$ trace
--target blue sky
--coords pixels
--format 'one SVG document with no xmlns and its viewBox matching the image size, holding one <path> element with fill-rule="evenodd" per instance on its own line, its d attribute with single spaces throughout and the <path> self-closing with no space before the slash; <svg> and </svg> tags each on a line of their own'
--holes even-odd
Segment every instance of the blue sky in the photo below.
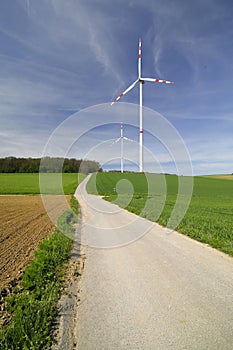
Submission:
<svg viewBox="0 0 233 350">
<path fill-rule="evenodd" d="M 191 158 L 194 174 L 233 173 L 233 101 L 232 97 L 233 75 L 233 1 L 221 0 L 178 0 L 174 1 L 162 0 L 99 0 L 39 0 L 1 0 L 0 5 L 0 97 L 1 142 L 0 156 L 24 156 L 39 157 L 44 154 L 44 148 L 48 139 L 57 127 L 73 114 L 100 104 L 108 105 L 115 97 L 137 78 L 137 55 L 138 37 L 142 38 L 142 70 L 144 76 L 173 80 L 176 85 L 144 84 L 143 102 L 145 106 L 159 113 L 171 123 L 183 139 Z M 89 138 L 83 136 L 79 146 L 73 148 L 72 156 L 83 157 L 87 152 L 90 139 L 105 142 L 119 137 L 119 126 L 109 113 L 109 120 L 103 120 L 104 126 L 89 131 Z M 122 103 L 138 103 L 138 87 L 122 98 Z M 125 129 L 126 137 L 137 139 L 137 130 L 129 125 Z M 162 157 L 163 151 L 158 148 L 154 152 L 162 166 L 170 161 Z M 150 138 L 144 133 L 145 146 L 151 148 Z M 104 165 L 103 152 L 94 156 Z M 60 139 L 61 146 L 69 134 L 68 130 L 65 136 L 61 132 Z M 106 153 L 112 152 L 112 148 L 105 144 Z"/>
</svg>

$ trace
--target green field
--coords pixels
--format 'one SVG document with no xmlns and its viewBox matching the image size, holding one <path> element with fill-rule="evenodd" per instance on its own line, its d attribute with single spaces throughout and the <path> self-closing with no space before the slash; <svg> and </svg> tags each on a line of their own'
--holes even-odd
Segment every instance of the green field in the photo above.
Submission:
<svg viewBox="0 0 233 350">
<path fill-rule="evenodd" d="M 62 174 L 62 186 L 58 186 L 61 180 L 61 175 L 57 173 L 41 173 L 43 174 L 35 173 L 17 173 L 13 174 L 12 173 L 8 174 L 0 174 L 0 194 L 40 194 L 42 189 L 42 193 L 51 194 L 62 194 L 62 187 L 65 194 L 73 194 L 79 183 L 83 180 L 85 176 L 84 174 L 70 173 L 66 173 Z M 40 185 L 40 179 L 42 184 Z"/>
<path fill-rule="evenodd" d="M 128 173 L 123 174 L 115 172 L 112 173 L 99 173 L 91 178 L 87 187 L 88 192 L 97 194 L 104 195 L 106 199 L 119 205 L 127 209 L 152 221 L 156 221 L 166 227 L 177 198 L 178 186 L 178 176 L 165 175 Z M 233 182 L 225 179 L 202 177 L 193 177 L 194 185 L 192 197 L 190 205 L 184 217 L 177 228 L 178 231 L 202 242 L 204 242 L 228 254 L 233 255 L 233 225 L 232 221 L 233 213 Z M 164 181 L 166 181 L 167 190 L 164 193 Z M 148 179 L 150 184 L 150 190 L 148 195 Z"/>
</svg>

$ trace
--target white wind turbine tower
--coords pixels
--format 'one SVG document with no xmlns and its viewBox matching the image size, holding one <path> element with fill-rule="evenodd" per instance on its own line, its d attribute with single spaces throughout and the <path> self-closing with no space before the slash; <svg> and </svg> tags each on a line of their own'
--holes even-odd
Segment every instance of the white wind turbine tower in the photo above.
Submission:
<svg viewBox="0 0 233 350">
<path fill-rule="evenodd" d="M 120 132 L 120 137 L 113 142 L 113 144 L 117 143 L 117 142 L 121 141 L 121 173 L 123 173 L 124 169 L 124 140 L 132 142 L 134 141 L 128 138 L 123 135 L 123 124 L 121 121 Z"/>
<path fill-rule="evenodd" d="M 135 85 L 139 82 L 139 113 L 140 117 L 139 136 L 139 171 L 143 173 L 143 132 L 142 111 L 142 87 L 145 81 L 150 82 L 160 83 L 169 84 L 174 84 L 174 82 L 159 79 L 151 78 L 143 78 L 141 75 L 141 67 L 142 47 L 142 42 L 140 38 L 139 40 L 138 55 L 138 77 L 135 82 L 134 82 L 122 93 L 110 104 L 112 105 L 115 103 L 122 97 L 132 89 L 133 89 Z"/>
</svg>

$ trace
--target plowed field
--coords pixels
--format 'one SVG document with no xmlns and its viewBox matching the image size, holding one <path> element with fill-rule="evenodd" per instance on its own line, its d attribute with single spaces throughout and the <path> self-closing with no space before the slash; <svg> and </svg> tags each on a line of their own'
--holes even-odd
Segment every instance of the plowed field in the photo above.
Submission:
<svg viewBox="0 0 233 350">
<path fill-rule="evenodd" d="M 39 242 L 54 230 L 54 225 L 51 221 L 45 210 L 40 195 L 26 196 L 18 196 L 0 196 L 0 289 L 8 286 L 10 282 L 18 278 L 21 274 L 22 270 L 26 267 L 33 256 L 33 252 L 37 247 Z M 50 214 L 54 219 L 61 215 L 63 211 L 67 209 L 64 205 L 64 200 L 59 200 L 59 196 L 52 196 L 50 208 Z M 69 200 L 69 196 L 67 196 L 67 200 Z"/>
<path fill-rule="evenodd" d="M 218 176 L 218 178 L 227 179 L 233 180 L 233 175 L 221 175 L 223 176 Z"/>
</svg>

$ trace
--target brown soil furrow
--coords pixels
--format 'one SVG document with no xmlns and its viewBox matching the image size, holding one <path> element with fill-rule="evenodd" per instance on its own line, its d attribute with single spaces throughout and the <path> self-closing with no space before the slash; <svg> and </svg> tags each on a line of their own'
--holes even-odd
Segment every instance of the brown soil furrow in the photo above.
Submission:
<svg viewBox="0 0 233 350">
<path fill-rule="evenodd" d="M 52 231 L 54 227 L 52 224 L 47 225 L 46 221 L 40 229 L 40 223 L 37 219 L 29 224 L 24 225 L 26 226 L 21 225 L 21 229 L 16 229 L 15 234 L 10 237 L 6 242 L 4 246 L 5 248 L 3 251 L 1 248 L 1 255 L 0 253 L 1 260 L 6 258 L 8 255 L 11 260 L 14 256 L 19 251 L 24 247 L 26 242 L 26 245 L 32 246 L 34 242 L 36 242 L 47 235 L 47 233 Z M 46 228 L 49 226 L 49 229 Z"/>
<path fill-rule="evenodd" d="M 47 213 L 45 209 L 41 198 L 38 194 L 34 196 L 0 196 L 0 215 L 1 219 L 0 230 L 0 289 L 8 286 L 10 282 L 20 277 L 22 271 L 33 257 L 33 253 L 38 246 L 38 243 L 54 231 L 54 225 Z M 67 209 L 67 205 L 64 205 L 64 197 L 58 196 L 50 196 L 49 201 L 49 214 L 53 219 L 54 222 L 63 211 Z M 67 196 L 67 201 L 69 201 L 69 196 Z"/>
</svg>

